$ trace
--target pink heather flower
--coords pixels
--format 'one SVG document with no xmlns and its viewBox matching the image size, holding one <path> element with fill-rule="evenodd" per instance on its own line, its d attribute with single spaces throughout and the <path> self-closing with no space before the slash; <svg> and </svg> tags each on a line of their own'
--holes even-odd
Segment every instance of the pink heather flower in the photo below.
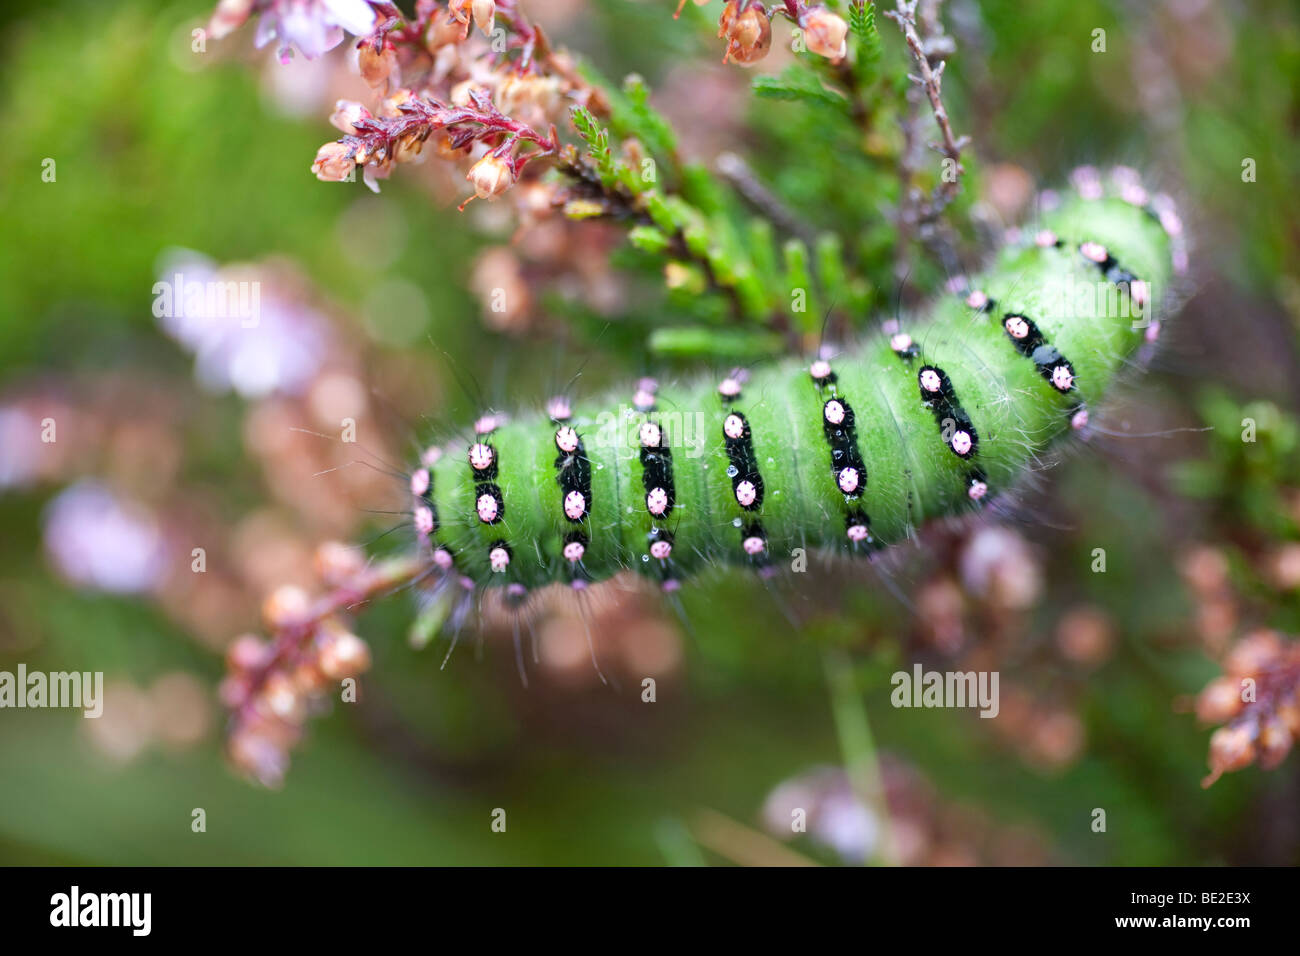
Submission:
<svg viewBox="0 0 1300 956">
<path fill-rule="evenodd" d="M 260 13 L 254 44 L 260 49 L 273 40 L 278 40 L 278 54 L 282 62 L 290 58 L 295 48 L 309 60 L 318 57 L 340 44 L 346 32 L 359 37 L 370 36 L 377 24 L 376 12 L 367 0 L 257 0 L 252 11 L 243 0 L 223 0 L 214 15 L 211 29 L 215 35 L 227 32 L 253 12 Z"/>
<path fill-rule="evenodd" d="M 822 6 L 809 7 L 801 19 L 807 48 L 811 52 L 837 62 L 845 57 L 847 50 L 846 38 L 849 26 L 845 20 Z"/>
<path fill-rule="evenodd" d="M 340 99 L 336 101 L 335 109 L 329 119 L 330 123 L 345 134 L 356 134 L 355 124 L 359 120 L 373 118 L 371 113 L 363 104 L 353 101 Z"/>
<path fill-rule="evenodd" d="M 161 531 L 152 517 L 133 502 L 122 500 L 97 482 L 85 481 L 65 489 L 50 502 L 44 516 L 43 540 L 46 552 L 59 574 L 73 584 L 90 589 L 124 594 L 148 592 L 160 585 L 168 567 L 167 549 Z"/>
<path fill-rule="evenodd" d="M 490 200 L 494 199 L 506 190 L 514 181 L 514 175 L 509 163 L 504 159 L 489 153 L 477 161 L 470 169 L 466 177 L 473 185 L 478 198 Z"/>
<path fill-rule="evenodd" d="M 784 781 L 769 794 L 762 809 L 762 819 L 766 830 L 783 841 L 795 835 L 791 825 L 796 809 L 805 814 L 808 837 L 815 843 L 832 850 L 846 862 L 863 863 L 878 850 L 882 833 L 879 820 L 874 810 L 859 801 L 843 771 L 833 767 L 816 767 L 808 772 Z"/>
</svg>

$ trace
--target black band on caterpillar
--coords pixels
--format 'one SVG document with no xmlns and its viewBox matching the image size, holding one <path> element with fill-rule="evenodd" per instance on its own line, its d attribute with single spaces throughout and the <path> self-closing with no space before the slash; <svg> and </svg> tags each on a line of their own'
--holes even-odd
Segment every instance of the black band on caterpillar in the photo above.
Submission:
<svg viewBox="0 0 1300 956">
<path fill-rule="evenodd" d="M 565 535 L 562 553 L 567 566 L 570 584 L 576 588 L 582 588 L 591 580 L 591 576 L 583 562 L 589 542 L 586 534 L 579 530 L 570 532 Z"/>
<path fill-rule="evenodd" d="M 571 425 L 563 424 L 555 431 L 554 440 L 558 453 L 555 463 L 557 471 L 556 480 L 561 490 L 561 505 L 566 520 L 575 524 L 581 523 L 588 517 L 591 505 L 591 464 L 579 433 Z"/>
<path fill-rule="evenodd" d="M 978 312 L 988 314 L 992 312 L 996 306 L 996 301 L 990 298 L 986 293 L 978 289 L 969 292 L 965 299 L 966 305 Z"/>
<path fill-rule="evenodd" d="M 508 542 L 503 539 L 498 539 L 490 544 L 488 556 L 490 569 L 495 573 L 503 573 L 507 571 L 513 557 L 513 552 Z"/>
<path fill-rule="evenodd" d="M 471 445 L 467 455 L 471 475 L 475 484 L 475 509 L 479 522 L 493 526 L 503 520 L 505 513 L 505 501 L 500 487 L 492 480 L 497 474 L 497 451 L 487 440 L 498 424 L 497 416 L 487 413 L 475 423 L 475 430 L 478 440 Z"/>
<path fill-rule="evenodd" d="M 832 396 L 823 405 L 822 419 L 823 433 L 831 450 L 831 463 L 832 473 L 838 488 L 848 499 L 855 500 L 861 497 L 868 480 L 867 470 L 859 449 L 856 431 L 856 421 L 853 409 L 846 399 L 838 396 L 832 384 Z M 814 381 L 834 382 L 833 372 L 827 378 L 818 380 L 814 375 Z"/>
<path fill-rule="evenodd" d="M 1079 245 L 1079 251 L 1085 258 L 1096 266 L 1106 280 L 1127 291 L 1134 304 L 1144 310 L 1149 298 L 1149 290 L 1146 282 L 1124 267 L 1115 259 L 1104 245 L 1093 241 L 1085 241 Z M 1146 208 L 1147 213 L 1159 221 L 1159 217 L 1150 208 Z"/>
<path fill-rule="evenodd" d="M 764 495 L 764 483 L 758 468 L 749 422 L 740 412 L 730 411 L 725 416 L 723 422 L 724 445 L 728 461 L 727 474 L 732 484 L 733 497 L 744 513 L 755 513 L 761 511 Z M 760 521 L 754 520 L 744 524 L 739 517 L 736 522 L 741 526 L 741 547 L 751 565 L 761 570 L 770 566 L 766 534 Z M 739 400 L 746 373 L 738 369 L 720 383 L 718 390 L 725 408 Z"/>
<path fill-rule="evenodd" d="M 864 510 L 855 507 L 846 515 L 845 524 L 845 530 L 846 536 L 853 550 L 867 550 L 877 544 L 870 531 L 870 521 Z"/>
<path fill-rule="evenodd" d="M 751 565 L 760 571 L 764 571 L 770 568 L 770 557 L 768 549 L 768 541 L 766 531 L 758 520 L 742 526 L 742 548 Z"/>
<path fill-rule="evenodd" d="M 1003 316 L 1003 329 L 1018 353 L 1032 360 L 1040 375 L 1058 392 L 1067 393 L 1076 388 L 1076 376 L 1073 364 L 1048 342 L 1034 321 L 1022 313 L 1009 313 Z"/>
<path fill-rule="evenodd" d="M 727 414 L 723 422 L 723 434 L 729 465 L 727 473 L 731 480 L 734 498 L 739 506 L 747 512 L 755 512 L 761 509 L 764 496 L 764 483 L 759 471 L 753 446 L 751 429 L 747 420 L 741 413 L 733 411 Z"/>
<path fill-rule="evenodd" d="M 645 493 L 646 508 L 651 517 L 652 525 L 647 535 L 648 551 L 645 559 L 657 562 L 662 589 L 666 591 L 676 590 L 680 585 L 672 557 L 674 537 L 671 531 L 658 522 L 670 516 L 677 500 L 671 448 L 660 421 L 652 417 L 657 410 L 657 382 L 651 378 L 641 378 L 632 399 L 634 408 L 645 417 L 638 426 L 639 460 L 642 467 L 642 482 Z"/>
<path fill-rule="evenodd" d="M 938 423 L 946 444 L 952 452 L 964 460 L 972 458 L 978 445 L 978 435 L 967 414 L 956 399 L 955 392 L 945 373 L 927 364 L 918 373 L 918 384 L 921 390 L 922 403 L 931 409 Z M 987 497 L 989 490 L 987 476 L 976 466 L 968 471 L 966 477 L 967 497 L 974 502 L 980 502 Z M 890 338 L 890 347 L 897 356 L 909 364 L 920 354 L 920 348 L 907 333 L 897 332 Z M 974 291 L 966 298 L 967 305 L 983 313 L 990 312 L 996 303 L 982 292 Z M 927 383 L 938 386 L 938 398 L 927 388 Z M 950 420 L 953 428 L 952 435 L 945 435 Z M 959 433 L 966 437 L 958 438 Z"/>
<path fill-rule="evenodd" d="M 831 472 L 837 488 L 844 495 L 846 503 L 859 501 L 865 491 L 868 480 L 868 472 L 859 448 L 855 413 L 847 400 L 838 396 L 836 388 L 837 377 L 826 360 L 817 360 L 810 368 L 810 374 L 819 391 L 829 387 L 833 396 L 822 405 L 823 434 L 831 450 Z M 862 508 L 854 506 L 846 514 L 846 534 L 853 547 L 870 541 L 869 518 Z"/>
<path fill-rule="evenodd" d="M 559 453 L 555 463 L 557 470 L 557 481 L 561 486 L 566 515 L 571 492 L 580 495 L 585 510 L 590 500 L 590 474 L 589 461 L 586 472 L 587 483 L 584 490 L 580 483 L 581 475 L 572 472 L 566 473 L 566 464 L 572 456 L 580 456 L 586 461 L 580 435 L 566 424 L 572 416 L 572 405 L 565 396 L 556 396 L 549 400 L 546 407 L 548 417 L 558 426 L 553 439 Z M 592 578 L 584 562 L 590 540 L 582 530 L 569 531 L 564 537 L 561 554 L 569 583 L 576 589 L 583 589 Z M 573 499 L 575 511 L 577 499 Z"/>
<path fill-rule="evenodd" d="M 648 417 L 638 427 L 639 454 L 646 507 L 653 519 L 667 519 L 671 515 L 676 499 L 671 448 L 665 439 L 661 424 L 652 416 L 656 408 L 654 397 L 655 386 L 652 380 L 643 380 L 634 398 L 634 406 Z"/>
<path fill-rule="evenodd" d="M 920 369 L 917 376 L 918 385 L 922 402 L 933 414 L 948 448 L 961 459 L 970 460 L 977 453 L 979 441 L 978 434 L 969 416 L 962 407 L 948 376 L 936 366 L 927 364 Z"/>
</svg>

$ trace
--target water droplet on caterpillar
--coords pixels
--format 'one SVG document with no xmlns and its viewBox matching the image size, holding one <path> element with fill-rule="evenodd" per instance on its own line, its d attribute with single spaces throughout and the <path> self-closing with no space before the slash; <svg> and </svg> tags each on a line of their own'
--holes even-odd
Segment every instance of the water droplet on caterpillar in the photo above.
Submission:
<svg viewBox="0 0 1300 956">
<path fill-rule="evenodd" d="M 727 477 L 735 477 L 739 472 L 738 468 L 734 465 L 729 465 L 726 471 Z"/>
</svg>

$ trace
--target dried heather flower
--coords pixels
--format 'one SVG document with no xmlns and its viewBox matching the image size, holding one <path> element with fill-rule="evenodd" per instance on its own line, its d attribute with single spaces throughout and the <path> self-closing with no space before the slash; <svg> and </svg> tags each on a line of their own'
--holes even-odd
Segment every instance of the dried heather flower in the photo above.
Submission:
<svg viewBox="0 0 1300 956">
<path fill-rule="evenodd" d="M 1209 762 L 1214 780 L 1223 773 L 1240 769 L 1252 763 L 1255 757 L 1255 749 L 1253 741 L 1254 729 L 1248 725 L 1236 725 L 1217 729 L 1211 738 L 1209 752 Z"/>
<path fill-rule="evenodd" d="M 336 103 L 335 109 L 329 119 L 331 125 L 345 133 L 355 135 L 356 129 L 354 124 L 359 120 L 372 118 L 371 112 L 363 105 L 355 101 L 340 99 Z"/>
<path fill-rule="evenodd" d="M 474 22 L 485 35 L 491 35 L 495 22 L 496 5 L 495 0 L 473 0 L 471 8 Z"/>
<path fill-rule="evenodd" d="M 1266 630 L 1259 630 L 1246 635 L 1233 646 L 1224 657 L 1223 665 L 1226 675 L 1239 677 L 1252 676 L 1260 673 L 1277 661 L 1283 650 L 1283 644 L 1277 632 Z"/>
<path fill-rule="evenodd" d="M 397 68 L 398 64 L 396 52 L 389 42 L 377 43 L 367 41 L 360 44 L 358 50 L 358 66 L 361 77 L 374 90 L 386 84 Z"/>
<path fill-rule="evenodd" d="M 233 671 L 251 672 L 264 666 L 270 661 L 270 644 L 253 634 L 244 634 L 236 638 L 231 642 L 226 651 L 227 666 Z"/>
<path fill-rule="evenodd" d="M 351 146 L 343 142 L 330 142 L 320 147 L 310 170 L 322 181 L 339 182 L 346 180 L 356 165 L 356 150 Z"/>
<path fill-rule="evenodd" d="M 465 177 L 474 185 L 476 196 L 481 199 L 494 199 L 506 190 L 515 180 L 509 164 L 505 159 L 490 153 L 484 156 L 473 165 Z"/>
<path fill-rule="evenodd" d="M 1209 724 L 1221 723 L 1235 716 L 1243 707 L 1241 682 L 1234 678 L 1225 676 L 1217 678 L 1207 685 L 1197 697 L 1195 705 L 1196 716 L 1202 723 Z"/>
<path fill-rule="evenodd" d="M 1275 767 L 1285 758 L 1300 730 L 1300 642 L 1283 640 L 1273 631 L 1258 631 L 1240 639 L 1224 657 L 1225 675 L 1212 682 L 1197 696 L 1197 715 L 1207 722 L 1230 721 L 1212 734 L 1209 750 L 1210 775 L 1203 780 L 1203 786 L 1209 786 L 1224 773 L 1243 768 L 1257 760 L 1263 769 Z"/>
<path fill-rule="evenodd" d="M 326 541 L 318 547 L 314 556 L 314 567 L 317 574 L 326 585 L 339 586 L 363 572 L 366 565 L 365 556 L 359 548 L 336 541 Z"/>
<path fill-rule="evenodd" d="M 324 677 L 336 681 L 348 677 L 356 677 L 370 667 L 370 655 L 368 646 L 357 635 L 345 630 L 335 622 L 327 622 L 317 639 L 317 666 Z"/>
<path fill-rule="evenodd" d="M 843 59 L 847 51 L 847 39 L 848 25 L 844 19 L 822 6 L 814 6 L 806 9 L 799 21 L 802 28 L 807 49 L 811 52 L 836 62 Z"/>
<path fill-rule="evenodd" d="M 1057 627 L 1057 646 L 1066 659 L 1088 666 L 1097 666 L 1109 656 L 1114 642 L 1114 626 L 1109 616 L 1098 607 L 1080 606 L 1071 609 L 1060 618 Z"/>
<path fill-rule="evenodd" d="M 372 565 L 336 545 L 327 545 L 317 553 L 317 566 L 332 590 L 316 599 L 298 587 L 280 587 L 267 598 L 262 612 L 273 638 L 269 643 L 249 634 L 236 639 L 227 650 L 228 673 L 220 686 L 220 697 L 233 714 L 227 752 L 233 766 L 266 786 L 279 786 L 288 767 L 288 751 L 300 740 L 307 717 L 318 709 L 321 698 L 332 682 L 359 675 L 370 667 L 369 647 L 346 627 L 339 614 L 413 579 L 425 569 L 420 558 L 397 559 Z"/>
<path fill-rule="evenodd" d="M 743 65 L 750 65 L 757 62 L 767 55 L 771 47 L 772 37 L 770 20 L 762 3 L 749 3 L 742 11 L 738 5 L 738 0 L 729 0 L 719 20 L 719 37 L 729 40 L 724 62 L 729 58 Z"/>
<path fill-rule="evenodd" d="M 286 585 L 278 588 L 267 597 L 262 608 L 262 616 L 268 627 L 274 630 L 288 628 L 301 624 L 307 617 L 310 607 L 310 599 L 306 592 L 297 587 Z"/>
<path fill-rule="evenodd" d="M 1292 745 L 1293 735 L 1286 722 L 1281 716 L 1273 714 L 1261 722 L 1257 743 L 1259 764 L 1265 769 L 1272 769 L 1284 760 Z"/>
</svg>

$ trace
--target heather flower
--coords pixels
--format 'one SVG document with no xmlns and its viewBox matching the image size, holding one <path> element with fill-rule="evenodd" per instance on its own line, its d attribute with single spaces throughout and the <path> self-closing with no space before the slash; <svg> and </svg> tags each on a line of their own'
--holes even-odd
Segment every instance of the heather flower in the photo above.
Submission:
<svg viewBox="0 0 1300 956">
<path fill-rule="evenodd" d="M 368 645 L 346 627 L 337 614 L 371 595 L 384 592 L 407 581 L 420 570 L 419 560 L 403 559 L 374 567 L 336 542 L 322 547 L 314 562 L 332 590 L 317 598 L 297 586 L 283 585 L 268 594 L 261 612 L 271 636 L 270 642 L 249 634 L 238 637 L 226 648 L 227 675 L 220 685 L 220 697 L 234 713 L 227 751 L 232 764 L 265 786 L 279 786 L 289 765 L 289 750 L 302 738 L 303 726 L 312 713 L 319 711 L 323 694 L 330 685 L 366 672 L 372 662 Z"/>
<path fill-rule="evenodd" d="M 1042 574 L 1039 562 L 1025 540 L 1015 532 L 1002 526 L 991 525 L 978 529 L 971 537 L 960 555 L 959 568 L 962 581 L 968 591 L 993 605 L 1012 610 L 1028 608 L 1034 604 L 1041 590 Z"/>
<path fill-rule="evenodd" d="M 1272 631 L 1257 631 L 1239 640 L 1224 657 L 1224 675 L 1211 682 L 1196 698 L 1196 715 L 1205 723 L 1228 722 L 1215 731 L 1210 740 L 1208 761 L 1211 773 L 1202 783 L 1208 787 L 1223 773 L 1240 769 L 1257 761 L 1265 770 L 1277 766 L 1288 754 L 1300 729 L 1300 643 L 1284 640 Z"/>
<path fill-rule="evenodd" d="M 310 170 L 322 181 L 331 182 L 345 181 L 356 165 L 356 151 L 345 143 L 331 142 L 320 147 Z"/>
<path fill-rule="evenodd" d="M 806 45 L 809 51 L 833 61 L 840 61 L 846 54 L 848 25 L 844 19 L 821 6 L 807 8 L 801 21 Z"/>
<path fill-rule="evenodd" d="M 377 49 L 375 44 L 367 42 L 360 46 L 358 54 L 358 69 L 364 81 L 372 88 L 378 88 L 387 82 L 397 67 L 396 51 L 388 43 Z"/>
<path fill-rule="evenodd" d="M 807 833 L 813 842 L 831 850 L 847 863 L 862 865 L 879 851 L 882 827 L 876 812 L 858 799 L 846 774 L 837 768 L 824 767 L 785 781 L 769 794 L 762 811 L 763 822 L 769 833 L 788 840 L 793 834 L 792 824 L 797 810 L 806 814 Z"/>
<path fill-rule="evenodd" d="M 338 129 L 347 134 L 356 134 L 355 123 L 359 120 L 372 118 L 371 112 L 359 102 L 341 99 L 336 102 L 335 110 L 330 117 L 330 123 Z M 317 159 L 331 146 L 337 147 L 342 144 L 335 143 L 328 144 L 319 151 Z M 336 153 L 336 150 L 329 150 L 330 154 Z M 346 177 L 346 168 L 343 173 Z M 349 158 L 349 166 L 352 165 Z M 315 163 L 312 170 L 315 171 Z"/>
<path fill-rule="evenodd" d="M 471 8 L 475 25 L 486 35 L 491 35 L 495 22 L 496 5 L 494 0 L 473 0 Z"/>
<path fill-rule="evenodd" d="M 167 570 L 167 548 L 162 531 L 152 516 L 140 506 L 119 497 L 105 487 L 93 481 L 85 481 L 65 489 L 51 501 L 45 512 L 43 538 L 46 552 L 59 574 L 73 584 L 94 590 L 123 594 L 151 592 L 161 584 Z"/>
<path fill-rule="evenodd" d="M 743 65 L 750 65 L 764 58 L 770 49 L 772 39 L 770 19 L 761 3 L 752 3 L 743 10 L 739 10 L 736 0 L 730 0 L 719 20 L 719 37 L 725 37 L 729 42 L 724 60 L 730 58 Z"/>
<path fill-rule="evenodd" d="M 489 153 L 476 162 L 468 172 L 466 178 L 474 185 L 476 196 L 481 199 L 494 199 L 506 190 L 514 181 L 514 175 L 507 159 Z"/>
<path fill-rule="evenodd" d="M 296 47 L 307 59 L 313 59 L 336 47 L 343 40 L 345 32 L 358 36 L 368 36 L 377 27 L 377 15 L 368 0 L 221 0 L 210 22 L 209 29 L 214 38 L 220 38 L 240 26 L 255 12 L 260 14 L 254 43 L 259 50 L 273 40 L 278 40 L 278 55 L 282 61 L 287 61 Z"/>
</svg>

